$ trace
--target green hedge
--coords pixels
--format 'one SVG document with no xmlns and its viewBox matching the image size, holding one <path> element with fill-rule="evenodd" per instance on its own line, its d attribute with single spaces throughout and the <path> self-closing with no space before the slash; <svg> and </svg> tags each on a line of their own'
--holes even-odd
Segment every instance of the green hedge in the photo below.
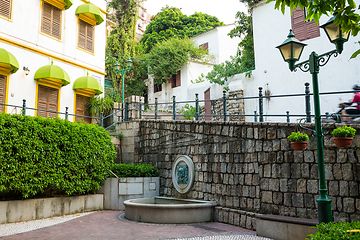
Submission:
<svg viewBox="0 0 360 240">
<path fill-rule="evenodd" d="M 111 168 L 112 171 L 119 177 L 157 177 L 158 175 L 158 171 L 156 166 L 152 166 L 149 164 L 113 164 Z M 109 173 L 108 177 L 114 177 L 114 175 L 110 174 Z"/>
<path fill-rule="evenodd" d="M 318 231 L 315 235 L 311 234 L 307 239 L 316 240 L 350 240 L 360 239 L 360 232 L 346 232 L 349 230 L 360 230 L 360 221 L 356 221 L 358 222 L 354 222 L 348 223 L 349 222 L 329 223 L 324 223 L 320 224 L 316 227 Z"/>
<path fill-rule="evenodd" d="M 57 194 L 64 194 L 71 195 L 82 194 L 92 192 L 100 188 L 116 155 L 110 136 L 104 129 L 94 124 L 88 124 L 76 122 L 75 123 L 57 118 L 52 118 L 34 117 L 18 115 L 0 114 L 0 192 L 2 196 L 9 196 L 13 195 L 25 198 L 36 196 L 51 196 Z"/>
</svg>

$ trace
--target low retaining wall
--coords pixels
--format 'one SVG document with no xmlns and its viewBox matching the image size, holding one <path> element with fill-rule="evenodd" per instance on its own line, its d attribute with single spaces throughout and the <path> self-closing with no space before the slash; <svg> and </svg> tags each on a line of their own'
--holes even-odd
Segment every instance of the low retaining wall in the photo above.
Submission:
<svg viewBox="0 0 360 240">
<path fill-rule="evenodd" d="M 233 209 L 222 207 L 215 207 L 215 221 L 219 222 L 233 225 L 242 227 L 247 229 L 256 230 L 256 221 L 258 217 L 259 214 L 252 212 L 242 211 L 244 210 Z"/>
<path fill-rule="evenodd" d="M 256 224 L 257 227 L 256 232 L 258 236 L 260 236 L 280 240 L 303 240 L 307 238 L 311 234 L 317 234 L 317 228 L 311 228 L 318 224 L 318 220 L 304 219 L 297 218 L 291 217 L 285 217 L 274 215 L 259 215 Z"/>
<path fill-rule="evenodd" d="M 24 200 L 4 201 L 0 201 L 0 224 L 13 222 L 24 221 L 39 219 L 83 212 L 97 210 L 103 210 L 103 194 L 96 194 L 94 195 L 72 196 L 68 197 L 48 198 L 32 199 Z"/>
</svg>

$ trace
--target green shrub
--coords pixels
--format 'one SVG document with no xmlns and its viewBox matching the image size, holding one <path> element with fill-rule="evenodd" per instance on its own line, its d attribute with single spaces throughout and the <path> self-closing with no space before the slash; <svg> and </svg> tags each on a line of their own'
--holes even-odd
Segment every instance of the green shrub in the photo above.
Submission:
<svg viewBox="0 0 360 240">
<path fill-rule="evenodd" d="M 110 169 L 119 177 L 157 177 L 158 175 L 158 171 L 156 166 L 152 166 L 149 164 L 113 164 Z M 112 173 L 108 174 L 108 177 L 115 177 L 111 174 Z"/>
<path fill-rule="evenodd" d="M 305 142 L 309 141 L 309 138 L 307 134 L 303 133 L 300 133 L 299 131 L 297 132 L 293 132 L 287 137 L 290 142 L 298 142 L 305 141 Z"/>
<path fill-rule="evenodd" d="M 356 130 L 354 128 L 346 126 L 347 125 L 342 125 L 344 126 L 334 129 L 332 133 L 333 137 L 348 137 L 353 138 L 355 136 Z"/>
<path fill-rule="evenodd" d="M 6 196 L 13 195 L 25 198 L 36 196 L 50 196 L 62 194 L 72 195 L 88 193 L 99 189 L 107 174 L 108 170 L 116 156 L 115 150 L 108 133 L 103 128 L 99 127 L 95 124 L 88 124 L 77 122 L 72 122 L 56 118 L 48 118 L 17 115 L 11 115 L 2 113 L 0 117 L 0 190 L 1 196 Z"/>
<path fill-rule="evenodd" d="M 322 223 L 316 226 L 316 227 L 318 231 L 316 234 L 310 234 L 308 239 L 315 240 L 349 240 L 360 239 L 360 233 L 358 232 L 346 232 L 349 230 L 355 230 L 355 229 L 359 230 L 360 228 L 360 221 L 356 221 L 358 222 L 354 222 L 348 223 L 349 222 L 329 223 Z"/>
</svg>

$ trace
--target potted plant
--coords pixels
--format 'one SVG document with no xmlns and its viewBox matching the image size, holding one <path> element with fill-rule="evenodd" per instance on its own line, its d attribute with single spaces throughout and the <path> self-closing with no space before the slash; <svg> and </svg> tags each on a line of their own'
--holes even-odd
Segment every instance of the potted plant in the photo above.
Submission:
<svg viewBox="0 0 360 240">
<path fill-rule="evenodd" d="M 338 148 L 348 148 L 350 145 L 354 136 L 355 136 L 356 131 L 354 128 L 343 125 L 344 126 L 334 129 L 332 133 L 333 139 L 335 143 Z"/>
<path fill-rule="evenodd" d="M 288 139 L 291 143 L 291 145 L 295 152 L 296 151 L 302 151 L 306 148 L 307 144 L 307 143 L 309 139 L 308 135 L 304 133 L 302 133 L 298 131 L 299 132 L 293 132 L 287 137 Z"/>
</svg>

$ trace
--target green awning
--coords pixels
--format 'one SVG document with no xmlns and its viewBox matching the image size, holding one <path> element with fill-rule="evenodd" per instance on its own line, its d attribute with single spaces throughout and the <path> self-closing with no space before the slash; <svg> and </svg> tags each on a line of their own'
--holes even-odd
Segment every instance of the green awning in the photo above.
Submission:
<svg viewBox="0 0 360 240">
<path fill-rule="evenodd" d="M 65 10 L 70 8 L 73 4 L 73 0 L 45 0 L 45 1 L 54 6 L 60 9 L 65 9 Z"/>
<path fill-rule="evenodd" d="M 11 74 L 16 72 L 19 68 L 19 65 L 17 59 L 9 52 L 4 49 L 0 48 L 0 69 L 2 69 Z"/>
<path fill-rule="evenodd" d="M 63 0 L 66 4 L 65 9 L 69 9 L 73 4 L 72 0 Z"/>
<path fill-rule="evenodd" d="M 77 7 L 75 14 L 79 16 L 79 18 L 90 24 L 94 25 L 96 24 L 97 25 L 101 24 L 104 20 L 104 16 L 103 15 L 98 7 L 90 3 L 86 4 L 83 4 Z"/>
<path fill-rule="evenodd" d="M 103 93 L 103 88 L 101 84 L 94 78 L 90 76 L 86 76 L 76 79 L 73 85 L 73 90 L 79 89 L 86 90 L 92 90 L 94 91 L 96 95 Z"/>
<path fill-rule="evenodd" d="M 59 66 L 53 65 L 53 63 L 50 64 L 52 65 L 47 65 L 42 67 L 37 70 L 35 74 L 34 79 L 44 79 L 58 81 L 60 80 L 62 82 L 62 86 L 66 86 L 66 85 L 70 84 L 70 79 L 68 74 L 61 68 Z"/>
</svg>

